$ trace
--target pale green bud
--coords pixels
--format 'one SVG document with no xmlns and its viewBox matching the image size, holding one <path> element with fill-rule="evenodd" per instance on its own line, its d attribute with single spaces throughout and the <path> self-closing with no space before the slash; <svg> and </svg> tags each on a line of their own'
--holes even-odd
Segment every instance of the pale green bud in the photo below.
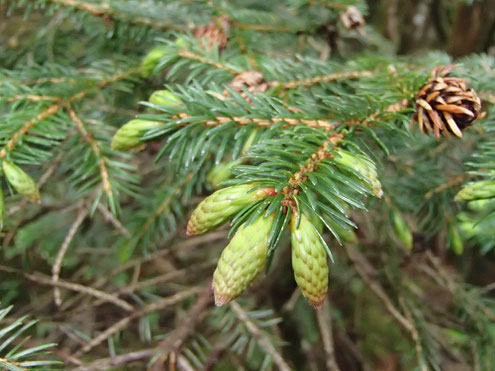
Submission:
<svg viewBox="0 0 495 371">
<path fill-rule="evenodd" d="M 207 176 L 207 181 L 211 184 L 213 188 L 219 188 L 219 184 L 224 181 L 232 177 L 232 171 L 231 171 L 233 167 L 242 163 L 244 159 L 240 158 L 241 159 L 234 160 L 219 164 L 212 168 Z M 256 129 L 251 132 L 249 137 L 246 141 L 243 147 L 242 152 L 242 156 L 246 155 L 252 144 L 258 130 Z"/>
<path fill-rule="evenodd" d="M 188 48 L 191 44 L 189 40 L 188 40 L 183 37 L 178 37 L 175 41 L 175 45 L 180 48 Z"/>
<path fill-rule="evenodd" d="M 449 227 L 448 236 L 449 244 L 450 248 L 454 251 L 455 254 L 460 255 L 463 253 L 464 249 L 464 245 L 462 237 L 459 230 L 456 225 L 452 225 Z"/>
<path fill-rule="evenodd" d="M 139 119 L 135 119 L 128 122 L 118 129 L 114 136 L 112 140 L 112 149 L 119 150 L 127 150 L 135 147 L 141 144 L 140 137 L 146 130 L 163 125 L 162 122 L 155 121 L 151 121 Z"/>
<path fill-rule="evenodd" d="M 481 232 L 481 227 L 478 219 L 473 218 L 471 214 L 465 212 L 461 212 L 457 214 L 457 225 L 463 236 L 464 236 L 468 239 L 473 237 L 477 235 Z"/>
<path fill-rule="evenodd" d="M 413 244 L 413 238 L 412 233 L 406 221 L 401 214 L 399 210 L 393 209 L 391 210 L 392 217 L 392 221 L 395 233 L 401 242 L 407 249 L 411 249 Z"/>
<path fill-rule="evenodd" d="M 358 238 L 353 228 L 351 227 L 346 228 L 340 225 L 340 224 L 329 218 L 325 220 L 328 226 L 340 237 L 343 242 L 347 243 L 354 244 L 358 243 Z M 306 212 L 306 215 L 311 215 L 309 218 L 311 223 L 312 223 L 320 234 L 322 233 L 324 228 L 324 224 L 315 212 L 311 213 Z M 305 211 L 302 212 L 305 213 Z"/>
<path fill-rule="evenodd" d="M 187 235 L 197 235 L 202 234 L 223 224 L 231 217 L 247 205 L 259 199 L 267 196 L 273 194 L 273 188 L 264 188 L 249 192 L 254 186 L 253 184 L 243 185 L 245 184 L 223 188 L 217 191 L 203 200 L 196 208 L 193 212 L 187 226 Z"/>
<path fill-rule="evenodd" d="M 493 209 L 495 206 L 495 198 L 491 199 L 484 199 L 469 201 L 467 204 L 468 208 L 473 211 L 478 212 L 484 212 Z"/>
<path fill-rule="evenodd" d="M 486 199 L 490 198 L 495 197 L 495 181 L 491 180 L 481 180 L 483 181 L 478 181 L 467 186 L 460 190 L 455 197 L 455 201 L 469 201 L 482 199 Z"/>
<path fill-rule="evenodd" d="M 365 184 L 373 193 L 376 197 L 381 198 L 383 194 L 382 187 L 378 177 L 375 164 L 368 158 L 361 155 L 346 151 L 342 149 L 337 149 L 336 151 L 337 155 L 334 159 L 335 161 L 348 167 L 361 174 L 367 181 Z"/>
<path fill-rule="evenodd" d="M 232 174 L 232 168 L 243 161 L 239 159 L 235 160 L 229 161 L 225 163 L 221 163 L 213 167 L 208 174 L 206 178 L 207 180 L 213 188 L 218 189 L 220 184 L 224 181 L 231 178 Z"/>
<path fill-rule="evenodd" d="M 328 277 L 329 271 L 326 250 L 315 227 L 303 213 L 301 216 L 299 227 L 297 229 L 297 214 L 294 213 L 291 218 L 291 227 L 292 265 L 296 282 L 300 288 L 303 295 L 310 303 L 316 307 L 321 307 L 328 291 Z"/>
<path fill-rule="evenodd" d="M 244 156 L 249 150 L 253 144 L 255 138 L 259 130 L 260 129 L 254 129 L 244 144 L 242 151 L 242 155 Z"/>
<path fill-rule="evenodd" d="M 179 107 L 183 106 L 183 103 L 175 94 L 168 90 L 158 90 L 154 92 L 153 92 L 149 99 L 149 102 L 155 104 L 165 106 L 175 107 Z"/>
<path fill-rule="evenodd" d="M 40 201 L 40 196 L 39 191 L 33 179 L 27 174 L 19 167 L 13 163 L 3 160 L 3 172 L 7 180 L 10 184 L 17 192 L 25 197 L 30 200 L 36 202 Z"/>
<path fill-rule="evenodd" d="M 222 253 L 213 276 L 213 287 L 215 300 L 215 304 L 219 306 L 223 305 L 238 297 L 258 275 L 264 268 L 267 258 L 269 233 L 272 227 L 274 217 L 272 215 L 266 218 L 261 216 L 248 226 L 242 225 Z"/>
<path fill-rule="evenodd" d="M 481 228 L 478 222 L 473 220 L 464 220 L 466 221 L 459 222 L 459 227 L 462 232 L 467 238 L 471 238 L 477 235 L 481 232 L 482 232 Z"/>
<path fill-rule="evenodd" d="M 144 77 L 149 77 L 161 59 L 167 55 L 169 51 L 168 51 L 167 47 L 160 46 L 162 47 L 156 47 L 151 50 L 144 58 L 141 64 L 141 75 Z"/>
</svg>

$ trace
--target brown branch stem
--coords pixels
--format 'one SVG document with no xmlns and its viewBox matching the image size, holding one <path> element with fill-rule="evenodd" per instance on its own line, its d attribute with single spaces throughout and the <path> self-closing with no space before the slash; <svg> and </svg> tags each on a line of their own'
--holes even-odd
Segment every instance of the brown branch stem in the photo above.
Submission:
<svg viewBox="0 0 495 371">
<path fill-rule="evenodd" d="M 98 5 L 80 0 L 49 0 L 50 2 L 64 6 L 74 8 L 89 13 L 94 16 L 103 18 L 105 21 L 123 19 L 130 23 L 139 25 L 143 25 L 162 30 L 169 30 L 171 29 L 181 31 L 187 31 L 189 28 L 179 26 L 167 21 L 161 21 L 146 17 L 139 17 L 129 18 L 121 14 L 115 9 L 108 4 L 102 1 Z"/>
<path fill-rule="evenodd" d="M 285 82 L 277 81 L 271 81 L 267 83 L 271 87 L 277 87 L 281 86 L 285 89 L 292 89 L 300 87 L 306 87 L 322 83 L 325 83 L 337 80 L 346 79 L 354 79 L 364 77 L 369 77 L 373 75 L 373 72 L 369 71 L 349 71 L 345 72 L 339 72 L 326 75 L 315 76 L 315 77 L 304 79 Z"/>
<path fill-rule="evenodd" d="M 34 127 L 38 122 L 42 121 L 55 114 L 59 111 L 60 107 L 60 102 L 52 105 L 27 122 L 14 134 L 0 151 L 0 159 L 4 159 L 7 155 L 7 151 L 11 151 L 26 133 Z"/>
<path fill-rule="evenodd" d="M 20 270 L 0 265 L 0 271 L 10 273 L 23 275 L 27 279 L 38 284 L 52 286 L 62 288 L 97 298 L 105 302 L 109 302 L 127 311 L 132 311 L 133 307 L 125 301 L 115 296 L 91 287 L 89 287 L 76 283 L 60 280 L 55 282 L 49 277 L 38 273 L 34 274 L 25 273 Z"/>
<path fill-rule="evenodd" d="M 89 211 L 90 207 L 88 204 L 84 207 L 80 207 L 78 214 L 76 219 L 70 228 L 58 252 L 54 263 L 52 267 L 52 280 L 55 284 L 59 281 L 59 277 L 61 269 L 63 259 L 73 239 L 79 228 L 85 219 Z M 62 302 L 59 287 L 55 285 L 54 290 L 54 299 L 57 306 L 60 306 Z"/>
<path fill-rule="evenodd" d="M 371 290 L 382 302 L 387 310 L 399 324 L 403 328 L 411 335 L 413 331 L 413 325 L 396 307 L 381 285 L 370 275 L 374 272 L 374 269 L 366 257 L 353 246 L 348 244 L 344 250 L 345 250 L 348 256 L 354 265 L 354 267 L 361 278 Z"/>
<path fill-rule="evenodd" d="M 245 325 L 247 330 L 255 337 L 258 342 L 263 348 L 272 358 L 275 364 L 279 370 L 284 371 L 290 371 L 291 369 L 281 355 L 275 348 L 272 343 L 256 324 L 249 319 L 248 314 L 244 310 L 238 303 L 234 302 L 230 302 L 229 305 L 234 312 L 237 316 L 240 321 Z"/>
<path fill-rule="evenodd" d="M 161 311 L 168 307 L 176 304 L 192 295 L 198 294 L 204 288 L 200 287 L 193 287 L 192 289 L 184 290 L 171 296 L 161 299 L 149 304 L 141 309 L 134 312 L 128 316 L 121 319 L 106 329 L 85 345 L 73 355 L 76 359 L 88 352 L 109 338 L 116 333 L 126 328 L 129 323 L 134 320 L 156 311 Z"/>
<path fill-rule="evenodd" d="M 107 159 L 101 152 L 99 143 L 89 134 L 83 122 L 77 115 L 73 109 L 69 106 L 69 113 L 71 118 L 76 125 L 83 138 L 90 146 L 94 154 L 97 159 L 101 177 L 103 189 L 109 198 L 113 197 L 113 190 L 109 179 L 109 175 L 106 163 Z"/>
<path fill-rule="evenodd" d="M 167 359 L 170 354 L 178 352 L 180 348 L 186 340 L 193 332 L 204 316 L 206 309 L 212 304 L 212 295 L 211 282 L 208 282 L 206 286 L 201 293 L 200 293 L 196 302 L 186 313 L 185 318 L 181 319 L 180 323 L 167 338 L 158 343 L 157 348 L 159 355 L 154 361 L 150 367 L 150 371 L 159 371 L 163 369 L 163 364 Z"/>
<path fill-rule="evenodd" d="M 336 361 L 335 356 L 334 342 L 333 339 L 332 321 L 330 313 L 330 300 L 328 296 L 325 299 L 325 300 L 322 308 L 316 310 L 316 315 L 326 357 L 326 367 L 328 371 L 341 371 Z"/>
</svg>

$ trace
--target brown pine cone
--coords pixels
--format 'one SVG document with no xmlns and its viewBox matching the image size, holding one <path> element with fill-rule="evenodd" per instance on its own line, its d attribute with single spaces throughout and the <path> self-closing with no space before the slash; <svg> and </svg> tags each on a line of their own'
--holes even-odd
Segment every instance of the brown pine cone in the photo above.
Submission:
<svg viewBox="0 0 495 371">
<path fill-rule="evenodd" d="M 209 24 L 197 27 L 194 33 L 194 37 L 200 41 L 201 48 L 208 50 L 212 50 L 216 45 L 218 48 L 220 52 L 227 46 L 229 30 L 230 32 L 231 22 L 229 18 L 225 16 L 217 18 L 213 20 Z"/>
<path fill-rule="evenodd" d="M 481 112 L 481 101 L 475 90 L 466 88 L 465 79 L 446 76 L 453 66 L 444 66 L 434 70 L 433 77 L 420 89 L 416 95 L 416 112 L 414 119 L 418 122 L 420 129 L 424 132 L 433 132 L 437 139 L 441 136 L 448 136 L 452 133 L 458 137 L 462 137 L 462 131 L 473 124 L 475 120 L 484 116 Z"/>
</svg>

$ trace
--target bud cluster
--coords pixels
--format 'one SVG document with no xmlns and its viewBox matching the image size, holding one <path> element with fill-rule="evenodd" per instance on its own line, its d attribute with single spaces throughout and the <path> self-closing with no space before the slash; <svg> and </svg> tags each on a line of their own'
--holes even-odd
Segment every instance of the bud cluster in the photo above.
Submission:
<svg viewBox="0 0 495 371">
<path fill-rule="evenodd" d="M 246 222 L 241 225 L 230 242 L 222 253 L 213 276 L 213 287 L 216 304 L 220 306 L 226 304 L 240 295 L 260 273 L 266 264 L 269 245 L 269 240 L 274 219 L 274 214 L 266 216 L 262 214 L 249 224 Z M 327 253 L 323 242 L 316 226 L 306 215 L 301 214 L 300 218 L 294 212 L 290 222 L 292 249 L 292 263 L 295 279 L 303 294 L 314 307 L 320 307 L 326 295 L 328 287 L 328 272 Z M 275 191 L 271 188 L 265 188 L 255 189 L 255 185 L 238 185 L 218 190 L 201 202 L 193 212 L 187 227 L 187 235 L 196 235 L 204 233 L 223 224 L 230 218 L 246 206 L 262 198 L 275 195 Z"/>
</svg>

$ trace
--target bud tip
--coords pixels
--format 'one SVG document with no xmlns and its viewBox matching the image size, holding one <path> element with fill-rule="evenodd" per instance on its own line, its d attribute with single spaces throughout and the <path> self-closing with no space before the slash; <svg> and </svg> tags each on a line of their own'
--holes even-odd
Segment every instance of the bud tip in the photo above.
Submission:
<svg viewBox="0 0 495 371">
<path fill-rule="evenodd" d="M 186 235 L 190 237 L 190 236 L 194 236 L 196 234 L 193 226 L 191 222 L 192 221 L 189 221 L 186 228 Z"/>
<path fill-rule="evenodd" d="M 226 304 L 232 300 L 227 296 L 225 295 L 221 295 L 216 292 L 214 288 L 213 289 L 214 293 L 214 297 L 215 305 L 218 307 L 220 307 Z"/>
<path fill-rule="evenodd" d="M 320 310 L 322 307 L 324 302 L 324 298 L 323 300 L 316 302 L 317 301 L 312 301 L 310 302 L 316 310 Z"/>
</svg>

